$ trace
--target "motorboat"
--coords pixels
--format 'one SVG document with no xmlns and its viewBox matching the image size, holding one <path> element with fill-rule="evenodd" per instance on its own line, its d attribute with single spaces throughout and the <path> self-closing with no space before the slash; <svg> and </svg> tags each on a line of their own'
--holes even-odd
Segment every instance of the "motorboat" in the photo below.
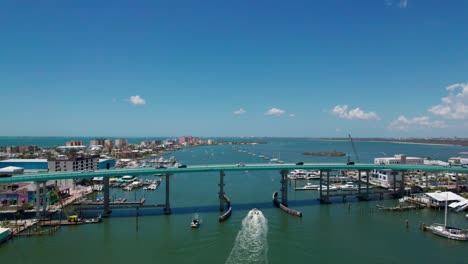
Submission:
<svg viewBox="0 0 468 264">
<path fill-rule="evenodd" d="M 253 214 L 259 215 L 259 210 L 257 208 L 253 208 L 252 211 Z"/>
<path fill-rule="evenodd" d="M 444 225 L 436 223 L 428 226 L 423 226 L 424 230 L 430 230 L 433 234 L 455 240 L 468 241 L 468 230 L 464 230 L 459 228 L 451 227 L 447 226 L 447 219 L 448 205 L 447 207 L 448 199 L 448 194 L 447 192 L 447 197 L 445 203 L 445 216 Z"/>
<path fill-rule="evenodd" d="M 305 186 L 298 188 L 295 189 L 298 190 L 318 190 L 320 186 L 321 185 L 315 185 L 311 183 L 307 183 Z"/>
<path fill-rule="evenodd" d="M 339 189 L 344 191 L 348 191 L 357 190 L 357 189 L 352 182 L 348 182 L 345 184 L 340 186 Z"/>
<path fill-rule="evenodd" d="M 200 220 L 196 217 L 194 218 L 193 218 L 190 224 L 191 228 L 198 228 L 200 225 Z"/>
<path fill-rule="evenodd" d="M 334 191 L 339 190 L 337 189 L 339 188 L 334 185 L 330 185 L 328 188 L 327 185 L 322 185 L 322 191 L 327 191 L 327 189 L 330 191 Z"/>
</svg>

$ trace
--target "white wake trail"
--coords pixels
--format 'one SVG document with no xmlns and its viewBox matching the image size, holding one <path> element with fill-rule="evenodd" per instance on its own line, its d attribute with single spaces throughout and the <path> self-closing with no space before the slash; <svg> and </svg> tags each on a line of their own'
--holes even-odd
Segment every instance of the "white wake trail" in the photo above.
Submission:
<svg viewBox="0 0 468 264">
<path fill-rule="evenodd" d="M 260 210 L 251 210 L 243 220 L 242 223 L 242 227 L 238 234 L 233 248 L 226 262 L 227 264 L 236 263 L 268 263 L 267 257 L 268 247 L 267 240 L 268 226 L 268 222 Z"/>
</svg>

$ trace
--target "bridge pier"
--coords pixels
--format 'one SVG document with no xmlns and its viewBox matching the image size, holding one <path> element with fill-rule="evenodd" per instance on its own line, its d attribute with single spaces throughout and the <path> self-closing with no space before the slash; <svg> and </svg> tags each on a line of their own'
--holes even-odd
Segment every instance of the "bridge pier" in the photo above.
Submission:
<svg viewBox="0 0 468 264">
<path fill-rule="evenodd" d="M 110 193 L 109 182 L 109 178 L 107 177 L 106 176 L 103 180 L 103 185 L 104 199 L 103 203 L 104 203 L 103 213 L 103 217 L 108 217 L 111 211 L 110 210 Z"/>
<path fill-rule="evenodd" d="M 358 197 L 362 196 L 361 195 L 361 170 L 358 170 Z"/>
<path fill-rule="evenodd" d="M 166 176 L 165 187 L 166 187 L 165 194 L 165 204 L 164 213 L 167 214 L 171 214 L 170 202 L 170 175 L 169 173 L 164 176 Z"/>
<path fill-rule="evenodd" d="M 225 198 L 224 187 L 224 178 L 225 174 L 224 171 L 220 171 L 220 177 L 219 190 L 218 195 L 219 193 L 219 211 L 224 211 L 224 202 Z"/>
<path fill-rule="evenodd" d="M 319 184 L 319 199 L 321 203 L 330 203 L 329 196 L 329 183 L 330 171 L 327 170 L 326 172 L 327 182 L 326 184 L 327 188 L 326 195 L 324 198 L 322 186 L 323 186 L 323 172 L 321 169 L 320 173 Z"/>
<path fill-rule="evenodd" d="M 44 189 L 46 182 L 41 181 L 37 181 L 35 182 L 36 188 L 36 205 L 35 203 L 36 211 L 36 218 L 39 219 L 41 218 L 41 202 L 42 204 L 42 208 L 43 212 L 45 212 L 46 204 L 46 196 L 44 192 Z"/>
<path fill-rule="evenodd" d="M 288 170 L 281 170 L 280 175 L 281 173 L 281 193 L 282 197 L 281 204 L 287 207 L 288 205 L 288 177 L 287 179 Z"/>
<path fill-rule="evenodd" d="M 369 198 L 369 194 L 370 178 L 370 172 L 368 169 L 366 172 L 367 185 L 366 186 L 366 192 L 367 198 L 366 196 L 367 200 Z"/>
</svg>

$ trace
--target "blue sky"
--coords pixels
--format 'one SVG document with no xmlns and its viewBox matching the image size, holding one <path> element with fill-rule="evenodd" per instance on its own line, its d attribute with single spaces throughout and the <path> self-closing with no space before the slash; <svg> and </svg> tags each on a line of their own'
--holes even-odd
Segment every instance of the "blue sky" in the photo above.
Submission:
<svg viewBox="0 0 468 264">
<path fill-rule="evenodd" d="M 0 136 L 244 136 L 345 137 L 349 132 L 355 137 L 457 136 L 466 138 L 468 126 L 468 2 L 463 0 L 445 1 L 418 0 L 302 1 L 186 1 L 40 1 L 3 1 L 0 5 L 0 97 L 3 115 Z"/>
</svg>

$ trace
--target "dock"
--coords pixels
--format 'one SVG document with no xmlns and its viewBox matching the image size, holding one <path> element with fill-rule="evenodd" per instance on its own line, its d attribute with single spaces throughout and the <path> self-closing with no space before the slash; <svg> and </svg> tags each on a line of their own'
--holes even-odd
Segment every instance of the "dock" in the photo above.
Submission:
<svg viewBox="0 0 468 264">
<path fill-rule="evenodd" d="M 133 202 L 120 200 L 116 201 L 113 201 L 108 204 L 111 206 L 140 206 L 144 204 L 145 200 L 146 199 L 142 198 L 138 201 Z M 73 205 L 82 206 L 103 206 L 105 202 L 101 201 L 95 201 L 97 202 L 89 201 L 76 201 L 78 202 L 74 202 Z"/>
<path fill-rule="evenodd" d="M 100 223 L 102 222 L 102 218 L 100 216 L 95 218 L 89 219 L 81 219 L 81 218 L 76 221 L 60 220 L 52 220 L 40 221 L 39 224 L 41 226 L 53 226 L 72 225 L 92 224 Z"/>
<path fill-rule="evenodd" d="M 416 206 L 412 205 L 406 206 L 400 206 L 402 205 L 391 207 L 387 207 L 380 205 L 376 205 L 377 208 L 381 210 L 390 211 L 404 211 L 409 210 L 420 209 L 421 207 Z"/>
</svg>

